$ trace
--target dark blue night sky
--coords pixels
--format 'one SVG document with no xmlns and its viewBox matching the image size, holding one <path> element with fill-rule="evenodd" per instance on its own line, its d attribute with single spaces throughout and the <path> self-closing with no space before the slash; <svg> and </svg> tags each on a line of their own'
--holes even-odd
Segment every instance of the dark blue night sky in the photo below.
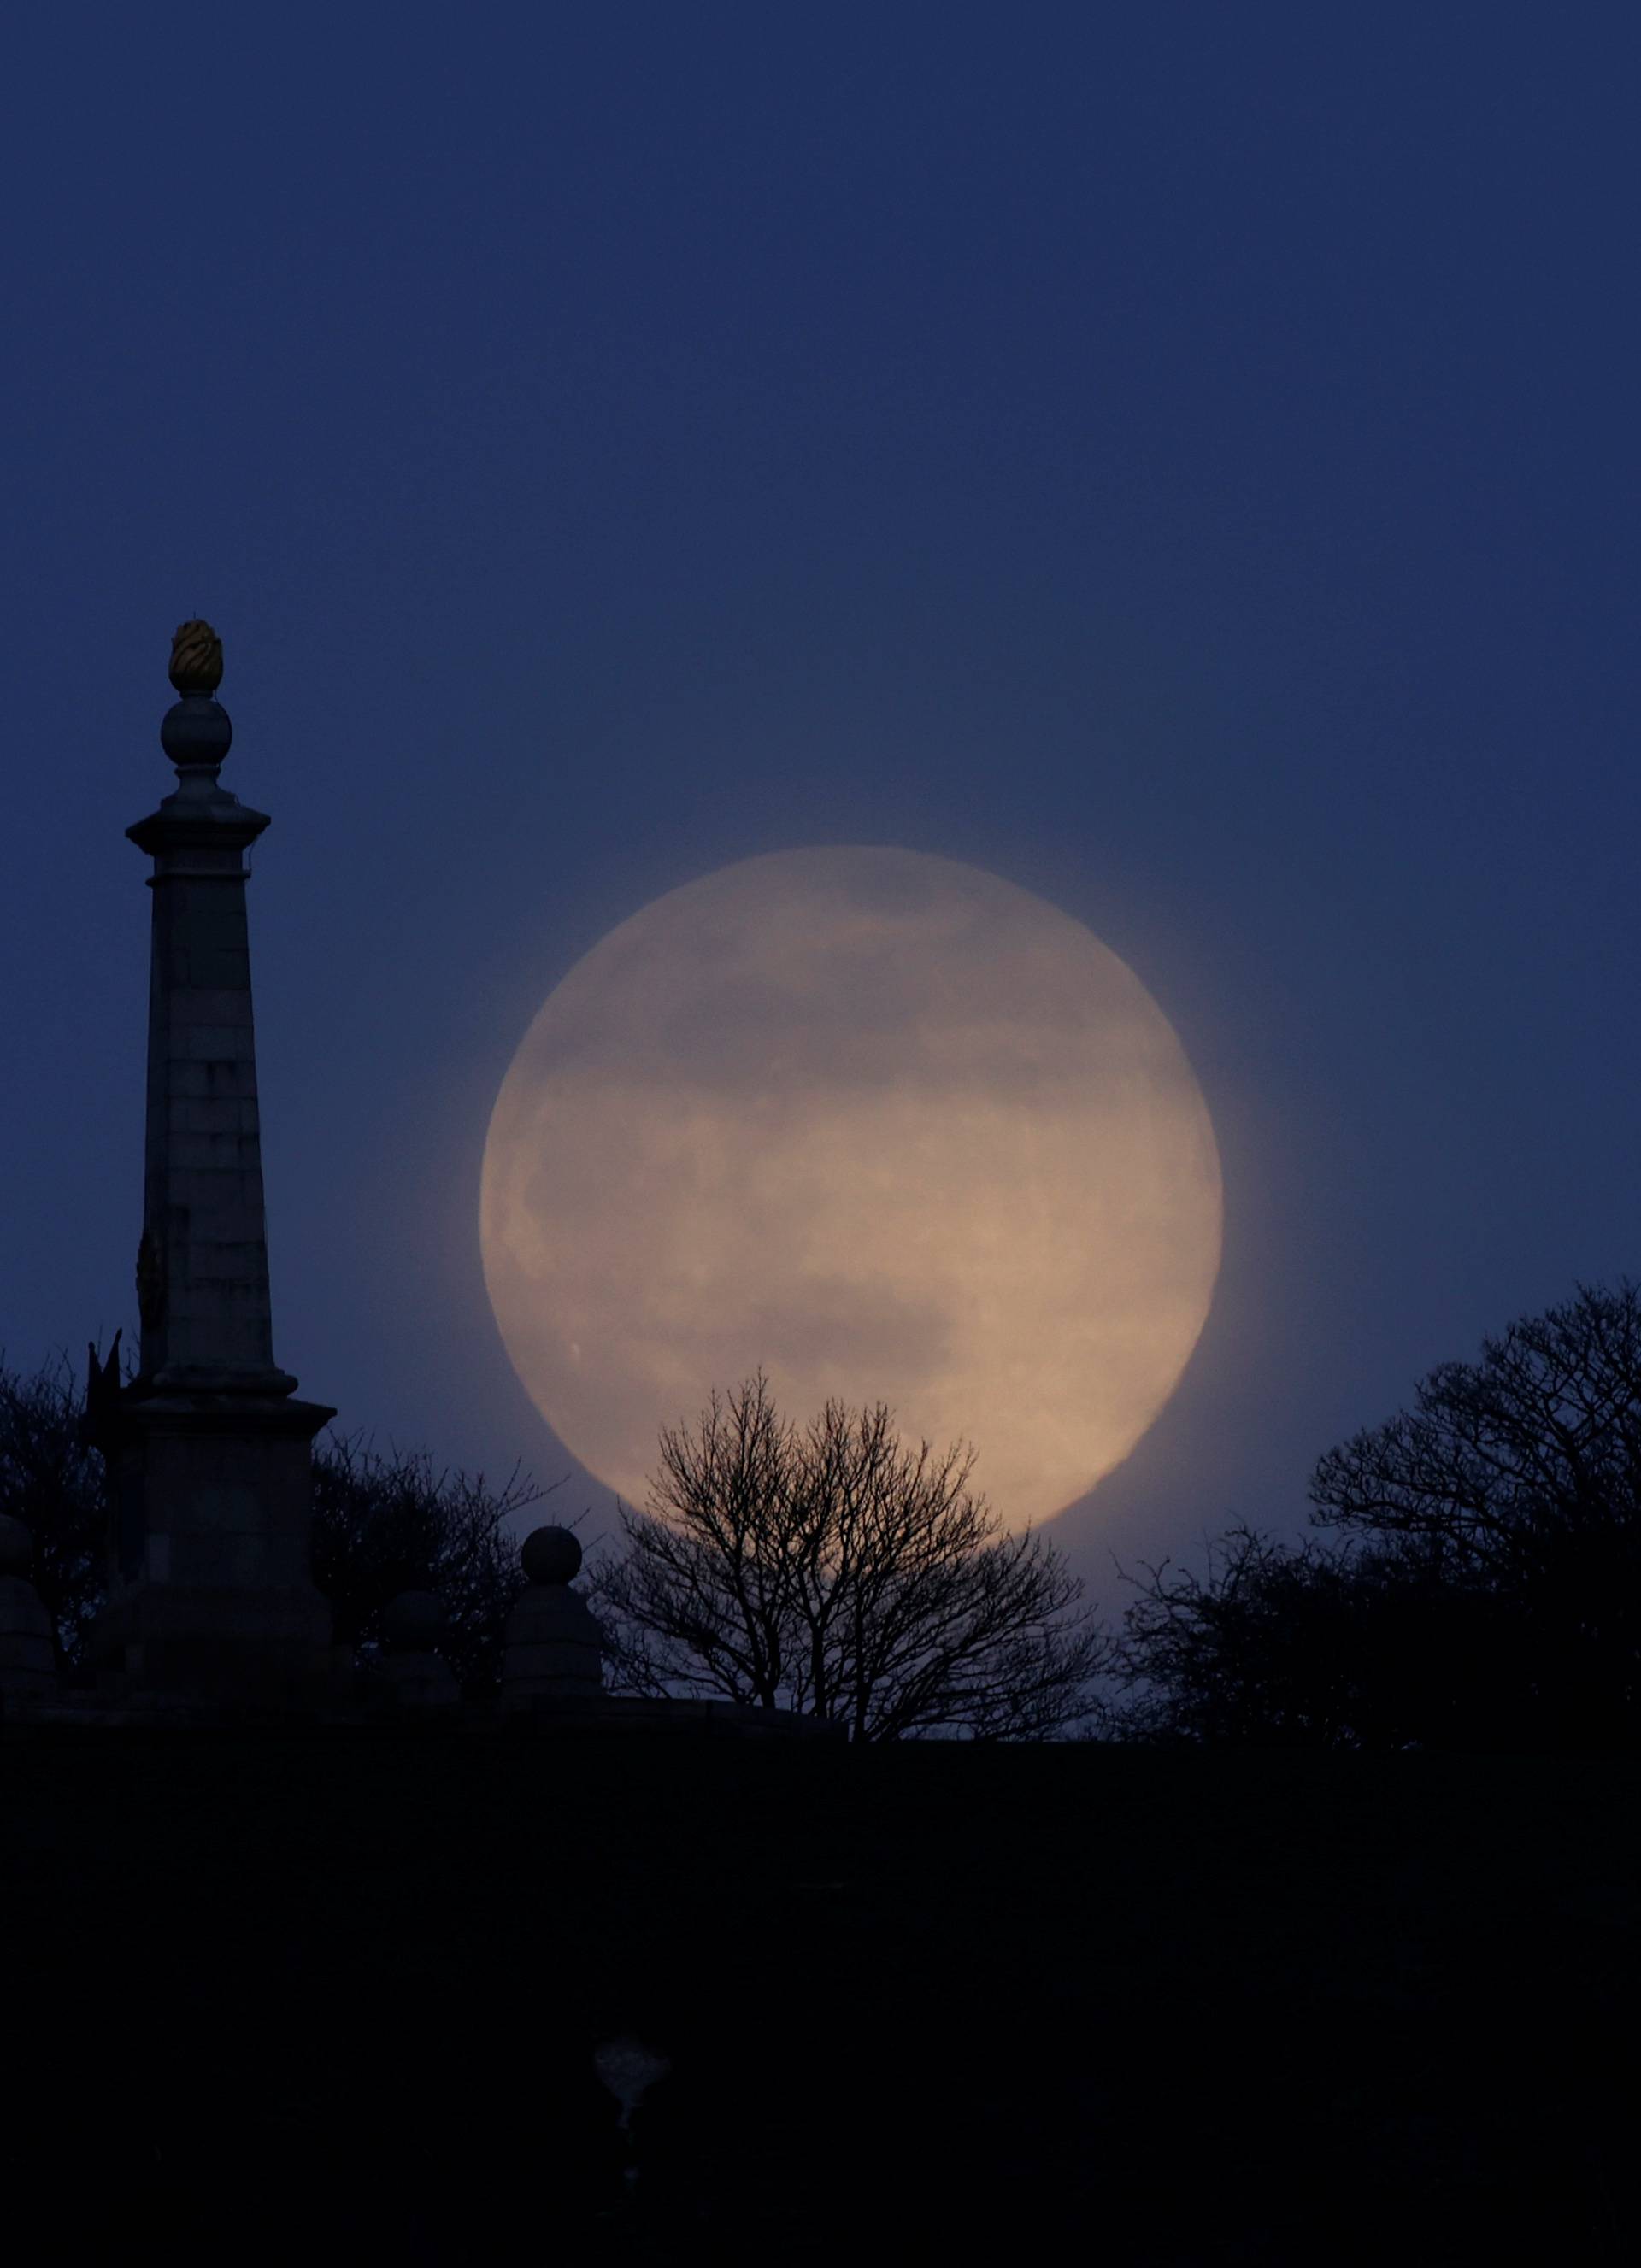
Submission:
<svg viewBox="0 0 1641 2268">
<path fill-rule="evenodd" d="M 1637 838 L 1636 19 L 1615 9 L 877 6 L 33 12 L 0 48 L 8 769 L 0 1342 L 22 1364 L 135 1321 L 148 900 L 123 832 L 170 784 L 157 739 L 171 629 L 197 611 L 223 631 L 236 743 L 224 784 L 271 814 L 252 902 L 278 1354 L 346 1423 L 487 1468 L 567 1469 L 507 1366 L 482 1291 L 475 1223 L 480 1148 L 496 1086 L 545 992 L 607 928 L 657 893 L 740 857 L 807 843 L 887 843 L 971 860 L 1053 898 L 1129 960 L 1177 1025 L 1213 1108 L 1226 1172 L 1227 1253 L 1216 1310 L 1176 1400 L 1138 1453 L 1061 1531 L 1103 1588 L 1104 1550 L 1184 1552 L 1233 1515 L 1292 1528 L 1316 1454 L 1398 1405 L 1422 1369 L 1641 1252 L 1634 990 Z"/>
</svg>

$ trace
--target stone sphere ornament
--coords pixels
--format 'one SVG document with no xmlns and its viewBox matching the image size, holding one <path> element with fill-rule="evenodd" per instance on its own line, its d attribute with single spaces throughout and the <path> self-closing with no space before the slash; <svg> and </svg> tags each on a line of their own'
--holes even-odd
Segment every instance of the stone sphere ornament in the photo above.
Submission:
<svg viewBox="0 0 1641 2268">
<path fill-rule="evenodd" d="M 561 1526 L 545 1525 L 532 1532 L 522 1545 L 521 1558 L 525 1574 L 534 1585 L 568 1585 L 580 1572 L 583 1560 L 582 1547 L 573 1533 Z"/>
<path fill-rule="evenodd" d="M 412 1589 L 396 1595 L 385 1609 L 382 1620 L 382 1638 L 391 1650 L 403 1652 L 434 1652 L 449 1633 L 450 1616 L 444 1601 L 430 1591 Z"/>
<path fill-rule="evenodd" d="M 505 1626 L 501 1697 L 504 1713 L 528 1712 L 565 1703 L 581 1705 L 600 1700 L 605 1633 L 586 1599 L 569 1586 L 582 1566 L 582 1549 L 572 1531 L 551 1524 L 534 1530 L 522 1545 L 521 1560 L 527 1582 L 510 1609 Z"/>
<path fill-rule="evenodd" d="M 383 1651 L 367 1701 L 372 1713 L 401 1720 L 419 1715 L 442 1716 L 458 1708 L 461 1696 L 456 1675 L 437 1649 L 450 1638 L 451 1617 L 445 1602 L 430 1591 L 414 1589 L 398 1594 L 384 1609 L 381 1624 Z"/>
</svg>

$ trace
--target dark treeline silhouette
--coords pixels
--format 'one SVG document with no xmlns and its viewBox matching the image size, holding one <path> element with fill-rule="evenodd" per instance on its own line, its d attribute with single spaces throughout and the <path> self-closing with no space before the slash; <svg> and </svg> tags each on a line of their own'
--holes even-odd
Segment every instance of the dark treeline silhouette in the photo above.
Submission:
<svg viewBox="0 0 1641 2268">
<path fill-rule="evenodd" d="M 107 1565 L 103 1459 L 86 1437 L 84 1383 L 66 1356 L 33 1373 L 15 1373 L 0 1357 L 0 1512 L 26 1521 L 33 1537 L 32 1580 L 51 1618 L 60 1666 L 71 1668 L 79 1660 L 85 1633 L 103 1596 Z"/>
<path fill-rule="evenodd" d="M 710 1405 L 698 1426 L 663 1433 L 652 1517 L 622 1513 L 619 1546 L 593 1559 L 588 1586 L 609 1637 L 608 1683 L 617 1693 L 715 1697 L 842 1720 L 853 1740 L 876 1742 L 928 1733 L 1013 1739 L 1049 1737 L 1085 1719 L 1106 1643 L 1079 1603 L 1081 1587 L 1049 1545 L 1032 1535 L 1008 1536 L 970 1484 L 973 1452 L 903 1447 L 884 1406 L 851 1413 L 833 1403 L 804 1432 L 779 1418 L 761 1377 Z M 522 1587 L 517 1517 L 548 1493 L 515 1471 L 499 1490 L 480 1476 L 439 1469 L 428 1454 L 328 1434 L 315 1447 L 313 1533 L 314 1581 L 333 1607 L 336 1638 L 368 1670 L 388 1602 L 408 1589 L 438 1593 L 452 1617 L 440 1649 L 471 1699 L 497 1689 L 506 1614 Z M 75 1670 L 104 1589 L 106 1559 L 103 1460 L 88 1443 L 81 1383 L 65 1359 L 29 1377 L 0 1368 L 0 1509 L 25 1520 L 33 1534 L 33 1580 L 52 1617 L 63 1668 Z"/>
<path fill-rule="evenodd" d="M 1417 1386 L 1412 1408 L 1325 1454 L 1312 1478 L 1312 1535 L 1295 1545 L 1240 1525 L 1219 1539 L 1202 1575 L 1165 1564 L 1144 1570 L 1127 1613 L 1118 1655 L 1126 1697 L 1115 1723 L 1129 1737 L 1369 1749 L 1484 1748 L 1574 1751 L 1637 1749 L 1641 1638 L 1641 1295 L 1627 1282 L 1615 1289 L 1581 1288 L 1572 1300 L 1485 1341 L 1479 1362 L 1441 1364 Z"/>
<path fill-rule="evenodd" d="M 886 1408 L 828 1407 L 803 1429 L 779 1415 L 761 1375 L 710 1403 L 695 1425 L 666 1430 L 648 1512 L 622 1511 L 617 1537 L 589 1563 L 589 1589 L 610 1638 L 609 1680 L 616 1691 L 716 1697 L 828 1717 L 866 1742 L 931 1734 L 1020 1739 L 1097 1729 L 1119 1741 L 1391 1751 L 1410 1749 L 1635 1752 L 1641 1741 L 1641 1292 L 1594 1287 L 1484 1342 L 1479 1361 L 1444 1363 L 1418 1384 L 1411 1408 L 1322 1456 L 1311 1482 L 1311 1534 L 1296 1543 L 1240 1524 L 1212 1543 L 1201 1571 L 1164 1564 L 1142 1568 L 1115 1640 L 1100 1631 L 1053 1545 L 1036 1535 L 1008 1535 L 972 1485 L 973 1452 L 901 1444 Z M 335 1609 L 337 1637 L 368 1667 L 387 1602 L 408 1588 L 438 1592 L 451 1613 L 446 1656 L 469 1697 L 495 1690 L 506 1612 L 520 1588 L 517 1516 L 546 1494 L 515 1472 L 503 1487 L 360 1438 L 326 1437 L 315 1456 L 314 1576 Z M 0 1505 L 33 1531 L 33 1577 L 71 1672 L 103 1591 L 105 1520 L 101 1458 L 86 1442 L 81 1383 L 66 1360 L 27 1376 L 0 1366 Z M 1102 1673 L 1115 1702 L 1091 1698 Z"/>
</svg>

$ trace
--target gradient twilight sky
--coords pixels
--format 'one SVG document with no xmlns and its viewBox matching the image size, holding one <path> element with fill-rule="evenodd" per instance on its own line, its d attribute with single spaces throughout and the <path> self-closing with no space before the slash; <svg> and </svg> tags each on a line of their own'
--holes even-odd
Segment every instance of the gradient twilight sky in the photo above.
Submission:
<svg viewBox="0 0 1641 2268">
<path fill-rule="evenodd" d="M 111 11 L 70 3 L 0 34 L 8 766 L 0 1340 L 16 1362 L 134 1320 L 149 898 L 124 829 L 171 784 L 157 740 L 171 629 L 197 610 L 223 631 L 236 742 L 224 783 L 273 817 L 251 897 L 278 1355 L 344 1419 L 472 1464 L 566 1469 L 507 1363 L 484 1296 L 475 1226 L 482 1137 L 511 1056 L 551 985 L 610 928 L 658 894 L 735 859 L 798 844 L 879 842 L 967 860 L 1046 895 L 1123 956 L 1176 1025 L 1212 1109 L 1225 1169 L 1227 1244 L 1217 1304 L 1180 1393 L 1137 1454 L 1060 1532 L 1103 1589 L 1104 1549 L 1181 1551 L 1233 1516 L 1295 1525 L 1314 1456 L 1508 1317 L 1637 1263 L 1641 1211 L 1633 1016 L 1637 835 L 1637 18 L 1615 8 L 849 5 Z M 578 1479 L 555 1509 L 608 1501 Z"/>
</svg>

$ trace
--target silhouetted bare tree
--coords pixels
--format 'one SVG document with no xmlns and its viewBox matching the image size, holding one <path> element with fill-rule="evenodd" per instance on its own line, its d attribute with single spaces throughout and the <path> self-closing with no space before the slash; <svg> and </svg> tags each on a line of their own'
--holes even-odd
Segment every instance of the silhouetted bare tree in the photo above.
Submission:
<svg viewBox="0 0 1641 2268">
<path fill-rule="evenodd" d="M 82 1634 L 102 1597 L 105 1580 L 104 1476 L 101 1455 L 86 1442 L 82 1425 L 85 1387 L 66 1354 L 31 1375 L 12 1372 L 0 1359 L 0 1512 L 25 1520 L 33 1533 L 32 1580 L 52 1619 L 60 1661 L 70 1666 L 78 1659 Z"/>
<path fill-rule="evenodd" d="M 1129 1693 L 1125 1728 L 1153 1737 L 1298 1741 L 1327 1746 L 1636 1747 L 1641 1720 L 1641 1296 L 1627 1282 L 1615 1290 L 1581 1288 L 1572 1300 L 1484 1341 L 1479 1362 L 1442 1364 L 1417 1387 L 1413 1408 L 1324 1455 L 1312 1480 L 1312 1523 L 1324 1535 L 1294 1546 L 1238 1528 L 1212 1548 L 1206 1575 L 1150 1568 L 1126 1618 L 1120 1659 Z"/>
<path fill-rule="evenodd" d="M 1518 1623 L 1508 1602 L 1413 1550 L 1306 1541 L 1295 1545 L 1240 1525 L 1212 1542 L 1203 1574 L 1166 1563 L 1143 1568 L 1115 1655 L 1127 1697 L 1114 1712 L 1114 1727 L 1127 1738 L 1339 1749 L 1517 1744 L 1526 1733 L 1520 1705 L 1506 1697 L 1516 1671 Z"/>
<path fill-rule="evenodd" d="M 334 1609 L 335 1639 L 365 1655 L 379 1639 L 383 1609 L 405 1589 L 430 1589 L 442 1598 L 451 1613 L 451 1634 L 440 1650 L 467 1695 L 477 1696 L 498 1684 L 505 1614 L 523 1586 L 514 1519 L 550 1492 L 515 1470 L 499 1490 L 488 1485 L 483 1476 L 440 1470 L 423 1451 L 379 1450 L 368 1440 L 327 1434 L 315 1447 L 313 1538 L 314 1580 Z"/>
<path fill-rule="evenodd" d="M 315 1447 L 313 1548 L 315 1581 L 334 1606 L 337 1638 L 366 1657 L 377 1640 L 383 1608 L 403 1589 L 438 1591 L 451 1610 L 452 1630 L 444 1652 L 467 1691 L 480 1693 L 497 1683 L 504 1615 L 522 1585 L 514 1519 L 548 1493 L 515 1471 L 499 1490 L 482 1476 L 439 1470 L 424 1453 L 379 1449 L 357 1437 L 324 1436 Z M 0 1511 L 26 1520 L 33 1534 L 32 1579 L 53 1618 L 62 1661 L 70 1668 L 80 1659 L 85 1632 L 103 1597 L 106 1578 L 105 1479 L 102 1455 L 87 1441 L 85 1384 L 65 1357 L 27 1376 L 0 1366 Z"/>
<path fill-rule="evenodd" d="M 972 1488 L 973 1451 L 902 1446 L 885 1405 L 852 1411 L 833 1402 L 803 1431 L 779 1416 L 761 1374 L 722 1398 L 715 1393 L 696 1425 L 664 1430 L 648 1513 L 622 1512 L 622 1550 L 592 1568 L 589 1592 L 611 1636 L 617 1681 L 631 1690 L 724 1698 L 840 1720 L 858 1742 L 947 1731 L 980 1738 L 1047 1738 L 1083 1718 L 1105 1647 L 1054 1547 L 1033 1533 L 1010 1536 Z"/>
<path fill-rule="evenodd" d="M 1573 1299 L 1484 1341 L 1479 1363 L 1444 1363 L 1419 1383 L 1412 1409 L 1322 1457 L 1312 1483 L 1313 1517 L 1321 1527 L 1400 1547 L 1438 1578 L 1486 1593 L 1508 1609 L 1544 1738 L 1579 1745 L 1635 1737 L 1641 1680 L 1641 1293 L 1627 1280 L 1614 1289 L 1580 1286 Z"/>
</svg>

